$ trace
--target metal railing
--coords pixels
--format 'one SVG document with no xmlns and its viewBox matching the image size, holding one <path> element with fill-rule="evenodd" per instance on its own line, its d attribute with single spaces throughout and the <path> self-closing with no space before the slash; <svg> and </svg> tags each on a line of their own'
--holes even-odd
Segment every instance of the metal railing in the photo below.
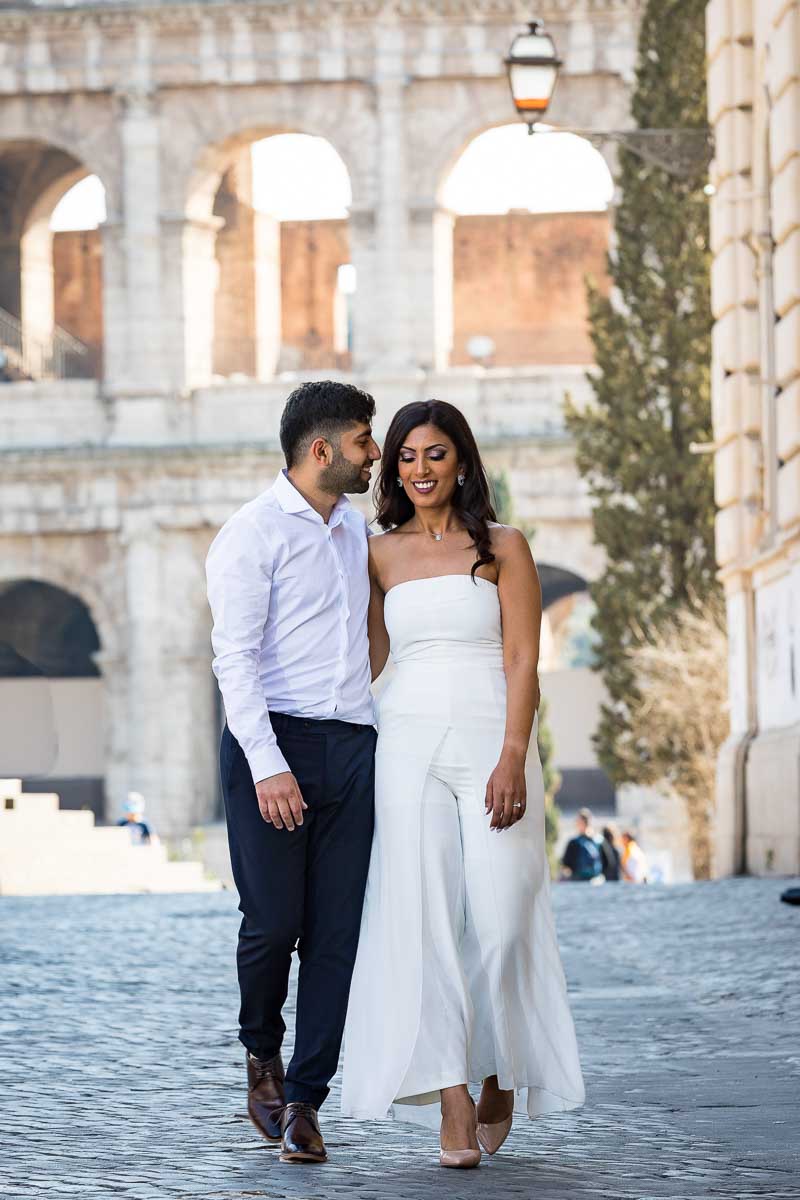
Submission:
<svg viewBox="0 0 800 1200">
<path fill-rule="evenodd" d="M 94 354 L 89 347 L 60 327 L 55 325 L 51 339 L 39 339 L 26 334 L 19 319 L 0 308 L 0 381 L 13 379 L 50 380 L 73 378 L 93 378 L 95 371 Z"/>
</svg>

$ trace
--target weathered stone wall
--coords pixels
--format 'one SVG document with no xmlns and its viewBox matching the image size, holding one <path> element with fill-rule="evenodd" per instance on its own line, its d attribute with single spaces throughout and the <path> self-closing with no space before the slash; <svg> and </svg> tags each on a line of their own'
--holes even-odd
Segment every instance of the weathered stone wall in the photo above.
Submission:
<svg viewBox="0 0 800 1200">
<path fill-rule="evenodd" d="M 216 811 L 218 709 L 212 678 L 202 560 L 214 532 L 233 510 L 268 485 L 280 463 L 275 438 L 278 411 L 291 383 L 276 378 L 283 302 L 277 225 L 253 217 L 254 301 L 238 288 L 243 251 L 224 224 L 236 208 L 219 187 L 254 139 L 277 132 L 300 131 L 328 138 L 348 167 L 353 193 L 347 252 L 358 273 L 352 379 L 375 390 L 383 423 L 401 402 L 434 393 L 461 405 L 478 433 L 492 473 L 509 472 L 519 519 L 536 524 L 536 556 L 590 578 L 601 566 L 590 535 L 589 502 L 562 426 L 563 393 L 584 397 L 586 385 L 580 365 L 491 369 L 450 366 L 453 331 L 453 220 L 440 204 L 442 184 L 461 151 L 480 132 L 513 119 L 502 60 L 524 14 L 513 0 L 474 0 L 414 5 L 341 0 L 326 8 L 267 3 L 139 5 L 40 6 L 0 11 L 0 192 L 5 198 L 0 238 L 0 298 L 31 335 L 46 341 L 56 320 L 50 215 L 63 194 L 82 176 L 96 173 L 105 187 L 108 216 L 101 229 L 103 381 L 34 381 L 0 386 L 0 557 L 2 579 L 47 579 L 84 599 L 101 635 L 106 793 L 112 817 L 130 787 L 144 792 L 161 831 L 177 834 Z M 640 0 L 550 0 L 541 9 L 566 60 L 549 117 L 555 124 L 617 128 L 627 123 Z M 251 381 L 219 380 L 235 363 L 214 358 L 246 323 L 256 346 Z"/>
<path fill-rule="evenodd" d="M 745 868 L 756 873 L 787 873 L 800 871 L 800 473 L 800 5 L 797 0 L 712 0 L 707 9 L 708 107 L 716 138 L 716 157 L 711 172 L 716 191 L 711 204 L 713 253 L 712 297 L 714 313 L 713 374 L 717 554 L 727 598 L 730 654 L 731 733 L 718 761 L 718 872 Z"/>
<path fill-rule="evenodd" d="M 609 219 L 605 213 L 537 214 L 513 211 L 506 215 L 462 216 L 455 220 L 453 256 L 454 298 L 454 330 L 452 363 L 472 362 L 466 344 L 473 335 L 488 335 L 497 347 L 491 361 L 499 365 L 592 363 L 593 353 L 587 330 L 586 277 L 591 275 L 600 286 L 606 285 L 606 255 L 608 247 Z"/>
</svg>

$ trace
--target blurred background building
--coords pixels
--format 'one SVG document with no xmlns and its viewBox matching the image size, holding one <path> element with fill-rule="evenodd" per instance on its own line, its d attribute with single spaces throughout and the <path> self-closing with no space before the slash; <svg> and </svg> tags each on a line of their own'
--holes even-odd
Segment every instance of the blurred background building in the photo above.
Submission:
<svg viewBox="0 0 800 1200">
<path fill-rule="evenodd" d="M 721 872 L 745 868 L 755 873 L 800 872 L 800 4 L 795 0 L 711 0 L 707 8 L 708 97 L 716 139 L 712 206 L 714 340 L 712 384 L 716 457 L 717 553 L 727 597 L 731 733 L 720 756 L 717 781 L 717 830 Z"/>
<path fill-rule="evenodd" d="M 327 374 L 355 380 L 377 397 L 379 435 L 398 406 L 414 398 L 440 397 L 458 404 L 472 422 L 509 518 L 529 531 L 545 590 L 543 677 L 567 810 L 584 802 L 609 809 L 614 796 L 590 745 L 602 687 L 592 671 L 587 583 L 603 569 L 591 536 L 589 504 L 563 424 L 564 398 L 583 404 L 589 393 L 584 277 L 603 283 L 615 165 L 585 141 L 567 133 L 529 139 L 514 117 L 502 61 L 526 11 L 506 0 L 461 0 L 457 3 L 148 3 L 109 2 L 0 4 L 0 464 L 0 703 L 13 710 L 31 676 L 48 679 L 53 711 L 36 760 L 27 738 L 24 780 L 113 821 L 130 789 L 143 793 L 159 832 L 175 836 L 220 815 L 215 748 L 222 715 L 212 675 L 203 567 L 207 546 L 229 513 L 268 485 L 282 463 L 276 435 L 283 399 L 298 380 Z M 549 0 L 539 8 L 566 59 L 547 121 L 566 126 L 626 127 L 636 50 L 638 0 Z"/>
</svg>

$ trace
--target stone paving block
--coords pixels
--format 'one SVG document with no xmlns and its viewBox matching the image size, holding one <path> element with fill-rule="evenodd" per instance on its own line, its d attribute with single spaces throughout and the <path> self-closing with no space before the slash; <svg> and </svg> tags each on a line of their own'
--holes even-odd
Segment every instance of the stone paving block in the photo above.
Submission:
<svg viewBox="0 0 800 1200">
<path fill-rule="evenodd" d="M 234 896 L 11 898 L 0 901 L 0 1196 L 5 1200 L 74 1197 L 84 1200 L 236 1200 L 246 1196 L 280 1200 L 331 1200 L 356 1193 L 360 1200 L 482 1200 L 486 1197 L 540 1197 L 544 1200 L 710 1200 L 716 1198 L 800 1200 L 798 1097 L 800 1086 L 800 1005 L 796 996 L 800 913 L 779 903 L 780 881 L 742 879 L 672 888 L 558 886 L 553 893 L 587 1083 L 587 1105 L 579 1111 L 516 1124 L 502 1152 L 475 1172 L 446 1172 L 438 1168 L 436 1138 L 430 1132 L 392 1122 L 358 1123 L 338 1117 L 338 1080 L 321 1115 L 332 1161 L 320 1169 L 280 1164 L 275 1147 L 261 1141 L 245 1115 L 244 1054 L 236 1038 L 235 939 L 239 920 Z"/>
</svg>

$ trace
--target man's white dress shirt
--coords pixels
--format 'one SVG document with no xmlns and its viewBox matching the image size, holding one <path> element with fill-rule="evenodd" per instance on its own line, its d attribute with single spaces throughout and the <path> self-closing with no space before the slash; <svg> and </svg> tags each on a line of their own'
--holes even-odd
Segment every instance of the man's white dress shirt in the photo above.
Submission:
<svg viewBox="0 0 800 1200">
<path fill-rule="evenodd" d="M 304 718 L 341 720 L 359 724 L 374 723 L 367 631 L 369 592 L 366 521 L 343 496 L 337 502 L 326 524 L 281 471 L 272 487 L 237 511 L 220 530 L 210 549 L 206 564 L 209 601 L 213 617 L 213 668 L 223 697 L 228 726 L 247 757 L 254 783 L 289 769 L 269 722 L 269 710 Z"/>
</svg>

